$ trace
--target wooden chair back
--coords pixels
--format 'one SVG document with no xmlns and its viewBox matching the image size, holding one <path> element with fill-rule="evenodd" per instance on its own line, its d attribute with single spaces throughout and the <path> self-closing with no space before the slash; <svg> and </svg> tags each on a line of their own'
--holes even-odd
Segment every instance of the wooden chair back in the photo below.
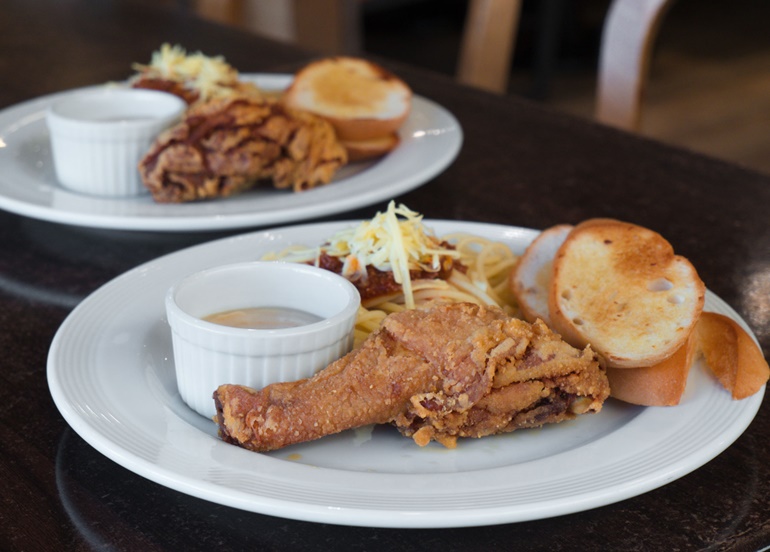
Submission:
<svg viewBox="0 0 770 552">
<path fill-rule="evenodd" d="M 674 0 L 613 0 L 604 23 L 599 61 L 595 117 L 599 122 L 627 130 L 637 131 L 640 127 L 642 100 L 649 73 L 649 67 L 654 44 L 663 16 Z"/>
<path fill-rule="evenodd" d="M 653 46 L 662 18 L 674 0 L 612 0 L 603 27 L 598 69 L 595 116 L 602 123 L 633 131 L 639 130 L 642 98 L 648 75 Z M 360 0 L 287 0 L 279 2 L 250 1 L 196 0 L 198 11 L 215 19 L 232 22 L 239 21 L 256 31 L 328 54 L 355 53 L 360 49 Z M 523 0 L 468 0 L 469 4 L 461 41 L 456 77 L 459 82 L 497 93 L 505 93 L 507 89 Z"/>
<path fill-rule="evenodd" d="M 635 132 L 640 126 L 642 98 L 648 76 L 653 47 L 663 16 L 674 0 L 612 0 L 603 27 L 597 77 L 595 117 L 600 122 Z M 469 0 L 469 7 L 462 38 L 457 78 L 460 82 L 502 94 L 506 92 L 521 10 L 521 0 Z"/>
</svg>

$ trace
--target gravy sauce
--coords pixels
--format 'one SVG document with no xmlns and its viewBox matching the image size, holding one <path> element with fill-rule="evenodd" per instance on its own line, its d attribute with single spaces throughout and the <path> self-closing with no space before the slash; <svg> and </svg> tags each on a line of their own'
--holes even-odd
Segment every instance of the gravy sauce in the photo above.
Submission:
<svg viewBox="0 0 770 552">
<path fill-rule="evenodd" d="M 202 318 L 206 321 L 222 325 L 239 328 L 258 329 L 277 329 L 297 327 L 314 323 L 323 320 L 319 316 L 297 309 L 278 307 L 251 307 L 247 308 L 230 310 L 212 314 Z"/>
</svg>

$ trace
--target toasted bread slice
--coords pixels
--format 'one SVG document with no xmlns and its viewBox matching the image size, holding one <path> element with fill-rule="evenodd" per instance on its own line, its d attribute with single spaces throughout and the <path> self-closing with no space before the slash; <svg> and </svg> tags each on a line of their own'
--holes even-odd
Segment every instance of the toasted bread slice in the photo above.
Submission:
<svg viewBox="0 0 770 552">
<path fill-rule="evenodd" d="M 683 257 L 675 255 L 672 246 L 660 234 L 637 225 L 610 219 L 592 219 L 576 226 L 559 249 L 554 260 L 552 282 L 549 297 L 549 312 L 554 329 L 567 341 L 579 348 L 589 344 L 604 358 L 607 367 L 637 368 L 660 363 L 681 347 L 690 334 L 702 310 L 705 298 L 705 287 L 691 263 Z"/>
<path fill-rule="evenodd" d="M 311 63 L 296 73 L 293 82 L 284 94 L 284 101 L 289 107 L 309 111 L 325 118 L 334 126 L 341 141 L 362 141 L 385 137 L 397 131 L 406 119 L 411 109 L 412 90 L 399 78 L 378 65 L 364 59 L 340 56 L 321 59 Z"/>
<path fill-rule="evenodd" d="M 769 380 L 770 370 L 761 350 L 749 334 L 734 320 L 718 313 L 703 312 L 696 327 L 700 353 L 708 366 L 724 388 L 731 392 L 733 399 L 743 399 L 756 393 Z"/>
<path fill-rule="evenodd" d="M 565 240 L 572 229 L 573 225 L 561 224 L 549 228 L 540 233 L 527 248 L 520 258 L 515 270 L 511 272 L 510 288 L 520 307 L 522 314 L 527 321 L 532 322 L 539 318 L 551 327 L 548 303 L 549 292 L 551 285 L 553 260 L 557 251 Z"/>
<path fill-rule="evenodd" d="M 353 162 L 369 160 L 384 156 L 389 153 L 397 147 L 400 141 L 398 134 L 394 132 L 385 136 L 368 140 L 350 141 L 341 141 L 342 146 L 346 149 L 349 162 Z"/>
<path fill-rule="evenodd" d="M 671 406 L 679 404 L 685 390 L 690 369 L 694 360 L 697 340 L 695 336 L 695 332 L 691 332 L 690 336 L 682 347 L 669 357 L 661 362 L 652 366 L 636 368 L 606 368 L 611 391 L 611 396 L 619 400 L 633 404 L 647 406 Z"/>
</svg>

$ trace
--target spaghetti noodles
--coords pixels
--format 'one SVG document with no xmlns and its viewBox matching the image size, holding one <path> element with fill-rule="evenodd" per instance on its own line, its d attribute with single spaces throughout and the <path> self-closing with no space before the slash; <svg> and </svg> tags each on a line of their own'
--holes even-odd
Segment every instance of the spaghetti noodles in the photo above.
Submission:
<svg viewBox="0 0 770 552">
<path fill-rule="evenodd" d="M 323 245 L 312 248 L 294 246 L 279 252 L 266 255 L 264 259 L 307 263 L 319 266 L 324 256 L 336 258 L 340 263 L 340 273 L 362 289 L 366 286 L 371 273 L 368 267 L 384 273 L 391 273 L 396 286 L 381 293 L 362 295 L 362 305 L 357 318 L 355 342 L 357 346 L 372 332 L 378 328 L 383 318 L 391 313 L 422 306 L 432 301 L 473 303 L 499 306 L 513 316 L 518 311 L 508 285 L 509 277 L 518 260 L 517 256 L 504 244 L 477 236 L 459 233 L 437 238 L 422 222 L 422 216 L 402 205 L 397 206 L 391 201 L 386 211 L 354 227 L 342 230 L 333 236 Z"/>
</svg>

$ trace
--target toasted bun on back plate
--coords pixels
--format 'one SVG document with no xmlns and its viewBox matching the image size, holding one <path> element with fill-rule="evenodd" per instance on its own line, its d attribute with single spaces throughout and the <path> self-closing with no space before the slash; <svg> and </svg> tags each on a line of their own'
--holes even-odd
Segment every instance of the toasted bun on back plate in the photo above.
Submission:
<svg viewBox="0 0 770 552">
<path fill-rule="evenodd" d="M 364 141 L 384 137 L 396 132 L 408 116 L 411 106 L 412 92 L 408 85 L 399 78 L 378 65 L 364 59 L 351 57 L 329 57 L 310 63 L 296 73 L 293 82 L 284 94 L 284 101 L 289 107 L 309 111 L 326 119 L 334 126 L 340 141 Z"/>
<path fill-rule="evenodd" d="M 611 391 L 611 396 L 619 400 L 633 404 L 647 406 L 671 406 L 678 405 L 685 390 L 690 369 L 694 360 L 697 340 L 694 332 L 692 332 L 684 345 L 663 361 L 652 366 L 636 368 L 606 368 Z"/>
<path fill-rule="evenodd" d="M 367 140 L 351 141 L 342 141 L 340 142 L 347 152 L 349 162 L 356 162 L 380 157 L 390 152 L 397 147 L 400 141 L 398 134 L 394 132 L 382 137 Z"/>
<path fill-rule="evenodd" d="M 548 298 L 551 285 L 553 260 L 556 253 L 572 229 L 572 225 L 563 224 L 554 226 L 545 230 L 538 235 L 527 248 L 520 258 L 515 270 L 511 274 L 510 288 L 517 301 L 523 315 L 527 321 L 532 322 L 539 318 L 551 327 L 549 312 Z"/>
<path fill-rule="evenodd" d="M 731 392 L 733 399 L 742 399 L 752 395 L 761 389 L 770 376 L 770 370 L 761 350 L 749 334 L 734 320 L 718 313 L 703 312 L 696 328 L 699 351 L 708 366 L 724 388 Z"/>
<path fill-rule="evenodd" d="M 592 219 L 576 226 L 558 250 L 553 262 L 552 282 L 549 294 L 549 313 L 553 327 L 565 340 L 578 347 L 589 345 L 604 358 L 607 367 L 622 368 L 636 368 L 658 364 L 670 356 L 684 344 L 694 327 L 702 310 L 705 298 L 705 287 L 691 263 L 683 257 L 675 255 L 672 246 L 658 233 L 637 225 L 610 219 Z"/>
</svg>

